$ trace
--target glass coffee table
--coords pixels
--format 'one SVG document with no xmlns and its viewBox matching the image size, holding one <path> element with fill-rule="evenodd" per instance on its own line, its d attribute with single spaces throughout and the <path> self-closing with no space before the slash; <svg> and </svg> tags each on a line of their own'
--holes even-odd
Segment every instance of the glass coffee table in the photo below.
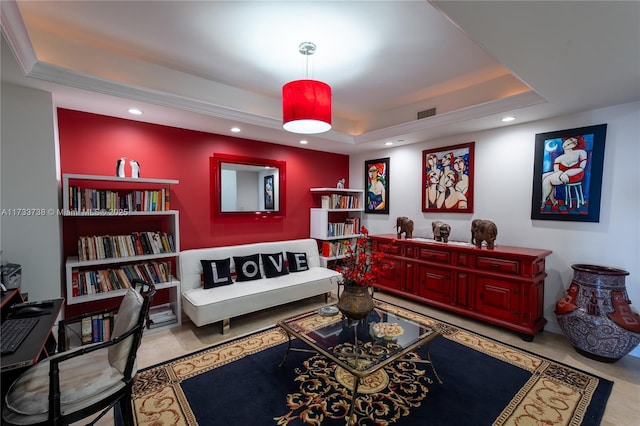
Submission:
<svg viewBox="0 0 640 426">
<path fill-rule="evenodd" d="M 353 376 L 352 397 L 346 424 L 356 422 L 353 413 L 359 385 L 369 376 L 389 364 L 401 360 L 409 353 L 425 346 L 425 358 L 417 359 L 413 357 L 409 361 L 429 364 L 438 383 L 442 383 L 430 358 L 429 343 L 439 335 L 437 330 L 385 308 L 385 304 L 375 301 L 374 309 L 367 319 L 355 321 L 344 318 L 340 312 L 333 314 L 337 309 L 333 306 L 326 306 L 320 309 L 301 314 L 279 321 L 278 325 L 288 335 L 288 347 L 280 366 L 284 366 L 291 351 L 318 353 L 324 356 L 341 367 Z M 292 347 L 292 342 L 295 337 L 311 349 L 305 349 Z"/>
</svg>

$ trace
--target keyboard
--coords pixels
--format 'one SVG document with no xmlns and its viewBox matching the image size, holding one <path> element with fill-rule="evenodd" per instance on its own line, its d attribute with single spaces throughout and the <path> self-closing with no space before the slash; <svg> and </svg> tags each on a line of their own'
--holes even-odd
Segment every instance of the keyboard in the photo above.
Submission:
<svg viewBox="0 0 640 426">
<path fill-rule="evenodd" d="M 12 319 L 7 319 L 2 323 L 0 331 L 0 346 L 2 354 L 9 354 L 15 352 L 23 341 L 35 326 L 39 320 L 39 318 L 16 318 Z"/>
</svg>

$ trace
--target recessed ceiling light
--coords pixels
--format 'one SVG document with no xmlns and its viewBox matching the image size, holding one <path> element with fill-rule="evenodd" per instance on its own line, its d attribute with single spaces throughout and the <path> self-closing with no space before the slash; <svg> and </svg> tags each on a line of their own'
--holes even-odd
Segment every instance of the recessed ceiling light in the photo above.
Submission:
<svg viewBox="0 0 640 426">
<path fill-rule="evenodd" d="M 509 122 L 515 120 L 516 117 L 514 116 L 506 116 L 501 119 L 501 121 L 505 122 Z"/>
<path fill-rule="evenodd" d="M 231 131 L 232 132 L 237 133 L 241 131 L 241 129 L 237 127 L 234 127 L 230 129 Z"/>
<path fill-rule="evenodd" d="M 393 142 L 392 141 L 388 141 L 383 145 L 388 146 L 394 145 L 393 144 Z"/>
<path fill-rule="evenodd" d="M 303 145 L 309 144 L 308 143 L 308 141 L 306 140 L 300 140 L 299 143 Z"/>
<path fill-rule="evenodd" d="M 135 108 L 131 108 L 127 110 L 130 114 L 137 115 L 142 115 L 143 112 L 139 109 Z"/>
</svg>

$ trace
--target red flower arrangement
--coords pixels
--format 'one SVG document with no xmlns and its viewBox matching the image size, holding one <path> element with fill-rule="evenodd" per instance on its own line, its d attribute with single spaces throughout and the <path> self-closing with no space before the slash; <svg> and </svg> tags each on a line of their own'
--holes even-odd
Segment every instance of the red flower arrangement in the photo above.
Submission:
<svg viewBox="0 0 640 426">
<path fill-rule="evenodd" d="M 372 285 L 378 279 L 381 269 L 381 260 L 384 255 L 383 251 L 372 252 L 372 243 L 369 237 L 369 231 L 363 225 L 360 229 L 361 236 L 356 239 L 355 245 L 350 242 L 344 242 L 347 247 L 346 254 L 341 266 L 336 267 L 336 270 L 342 274 L 342 284 L 346 286 L 357 286 L 364 287 Z"/>
</svg>

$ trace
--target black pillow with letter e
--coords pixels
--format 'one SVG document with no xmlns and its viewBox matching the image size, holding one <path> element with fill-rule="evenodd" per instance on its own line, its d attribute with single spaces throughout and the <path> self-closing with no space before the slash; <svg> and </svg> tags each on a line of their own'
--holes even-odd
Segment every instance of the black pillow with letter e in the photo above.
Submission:
<svg viewBox="0 0 640 426">
<path fill-rule="evenodd" d="M 297 272 L 302 271 L 310 269 L 309 268 L 307 260 L 306 253 L 286 252 L 289 270 L 291 272 Z"/>
<path fill-rule="evenodd" d="M 285 275 L 289 273 L 285 264 L 284 257 L 281 251 L 280 253 L 268 254 L 261 254 L 263 264 L 266 277 L 269 278 Z"/>
<path fill-rule="evenodd" d="M 226 285 L 233 284 L 230 271 L 230 257 L 225 259 L 215 260 L 200 260 L 203 269 L 204 279 L 204 288 L 209 289 L 215 287 Z"/>
<path fill-rule="evenodd" d="M 234 256 L 233 258 L 235 263 L 236 279 L 237 282 L 254 280 L 261 279 L 262 277 L 259 266 L 259 254 L 254 254 L 254 255 L 238 257 Z"/>
</svg>

